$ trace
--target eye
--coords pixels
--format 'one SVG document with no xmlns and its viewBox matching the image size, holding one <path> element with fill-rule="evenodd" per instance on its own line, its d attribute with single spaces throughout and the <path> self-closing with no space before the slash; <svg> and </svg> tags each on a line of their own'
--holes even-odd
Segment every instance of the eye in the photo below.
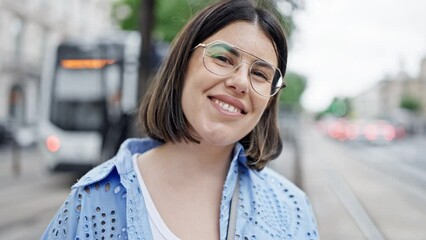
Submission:
<svg viewBox="0 0 426 240">
<path fill-rule="evenodd" d="M 260 70 L 254 69 L 252 69 L 251 74 L 250 72 L 251 76 L 255 79 L 254 80 L 261 82 L 268 82 L 269 80 L 269 78 L 267 74 Z"/>
<path fill-rule="evenodd" d="M 212 62 L 219 66 L 229 68 L 233 68 L 236 61 L 231 57 L 230 57 L 225 54 L 215 54 L 210 56 L 210 59 L 212 59 Z"/>
<path fill-rule="evenodd" d="M 221 62 L 225 64 L 229 64 L 232 65 L 232 59 L 231 59 L 225 55 L 221 54 L 215 54 L 210 57 L 216 60 L 214 61 L 219 63 Z"/>
</svg>

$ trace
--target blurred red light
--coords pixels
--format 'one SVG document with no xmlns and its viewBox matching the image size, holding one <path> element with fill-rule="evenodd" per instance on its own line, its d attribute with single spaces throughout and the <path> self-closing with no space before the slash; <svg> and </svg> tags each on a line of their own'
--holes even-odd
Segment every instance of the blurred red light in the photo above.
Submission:
<svg viewBox="0 0 426 240">
<path fill-rule="evenodd" d="M 373 141 L 377 139 L 378 131 L 376 126 L 372 124 L 370 124 L 365 127 L 365 129 L 364 134 L 367 139 L 371 141 Z"/>
<path fill-rule="evenodd" d="M 47 149 L 51 152 L 57 152 L 59 150 L 60 146 L 60 142 L 59 138 L 53 135 L 49 135 L 51 136 L 47 137 L 46 142 L 45 141 Z"/>
<path fill-rule="evenodd" d="M 336 123 L 331 124 L 328 130 L 328 132 L 329 136 L 335 139 L 342 141 L 346 140 L 345 132 L 345 128 L 343 124 L 344 123 L 338 122 L 334 122 Z"/>
<path fill-rule="evenodd" d="M 384 138 L 388 141 L 393 141 L 396 136 L 396 131 L 394 127 L 390 125 L 386 125 L 384 128 Z"/>
<path fill-rule="evenodd" d="M 345 134 L 348 139 L 353 140 L 357 138 L 359 134 L 359 130 L 356 126 L 352 125 L 347 125 L 349 126 L 346 126 L 345 130 Z"/>
</svg>

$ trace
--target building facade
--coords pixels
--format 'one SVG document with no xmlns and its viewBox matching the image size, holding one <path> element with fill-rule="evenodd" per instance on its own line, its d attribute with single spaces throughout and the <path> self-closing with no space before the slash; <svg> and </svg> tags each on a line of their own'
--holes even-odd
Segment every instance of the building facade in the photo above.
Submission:
<svg viewBox="0 0 426 240">
<path fill-rule="evenodd" d="M 43 67 L 44 58 L 47 52 L 54 48 L 62 40 L 69 37 L 89 37 L 110 31 L 114 28 L 111 18 L 111 0 L 76 0 L 68 1 L 46 0 L 0 0 L 0 126 L 11 130 L 18 139 L 22 136 L 20 142 L 25 145 L 25 141 L 31 142 L 31 137 L 35 136 L 38 111 L 40 80 Z"/>
<path fill-rule="evenodd" d="M 397 75 L 392 77 L 388 77 L 378 83 L 371 88 L 365 91 L 352 99 L 353 115 L 358 118 L 377 119 L 387 119 L 408 125 L 413 131 L 420 132 L 424 132 L 426 128 L 426 58 L 421 61 L 420 73 L 414 78 L 410 77 L 402 71 Z M 415 102 L 420 107 L 415 111 L 408 111 L 400 106 L 405 98 Z"/>
</svg>

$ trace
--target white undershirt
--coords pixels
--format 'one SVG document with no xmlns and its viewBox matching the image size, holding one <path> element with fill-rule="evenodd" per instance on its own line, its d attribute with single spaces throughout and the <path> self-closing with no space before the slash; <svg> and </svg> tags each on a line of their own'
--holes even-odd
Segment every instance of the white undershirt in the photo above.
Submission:
<svg viewBox="0 0 426 240">
<path fill-rule="evenodd" d="M 179 238 L 175 235 L 173 233 L 167 226 L 164 222 L 162 218 L 157 210 L 153 201 L 150 196 L 149 192 L 144 182 L 138 167 L 137 158 L 139 154 L 134 154 L 132 159 L 134 168 L 143 196 L 148 214 L 149 221 L 153 238 L 155 240 L 179 240 Z"/>
</svg>

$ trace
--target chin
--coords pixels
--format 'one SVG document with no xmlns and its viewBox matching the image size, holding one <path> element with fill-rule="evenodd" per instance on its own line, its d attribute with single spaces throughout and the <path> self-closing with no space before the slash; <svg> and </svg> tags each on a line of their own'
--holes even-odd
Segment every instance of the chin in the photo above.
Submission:
<svg viewBox="0 0 426 240">
<path fill-rule="evenodd" d="M 228 131 L 226 135 L 222 134 L 216 134 L 214 133 L 206 134 L 203 136 L 201 136 L 202 142 L 204 143 L 218 147 L 226 147 L 235 145 L 242 137 L 238 136 L 229 136 L 229 133 L 234 133 L 237 131 L 233 130 L 235 131 L 229 132 Z"/>
<path fill-rule="evenodd" d="M 205 123 L 196 127 L 198 128 L 192 128 L 195 133 L 194 135 L 203 143 L 214 146 L 219 147 L 224 147 L 233 146 L 245 136 L 250 132 L 246 132 L 250 126 L 243 130 L 241 127 L 235 126 L 226 126 L 228 125 L 223 123 L 219 124 L 212 122 L 205 121 Z"/>
<path fill-rule="evenodd" d="M 222 138 L 220 139 L 206 139 L 202 141 L 210 145 L 212 145 L 218 147 L 226 147 L 231 145 L 235 145 L 236 141 L 237 142 L 239 141 L 229 140 L 227 141 Z"/>
</svg>

